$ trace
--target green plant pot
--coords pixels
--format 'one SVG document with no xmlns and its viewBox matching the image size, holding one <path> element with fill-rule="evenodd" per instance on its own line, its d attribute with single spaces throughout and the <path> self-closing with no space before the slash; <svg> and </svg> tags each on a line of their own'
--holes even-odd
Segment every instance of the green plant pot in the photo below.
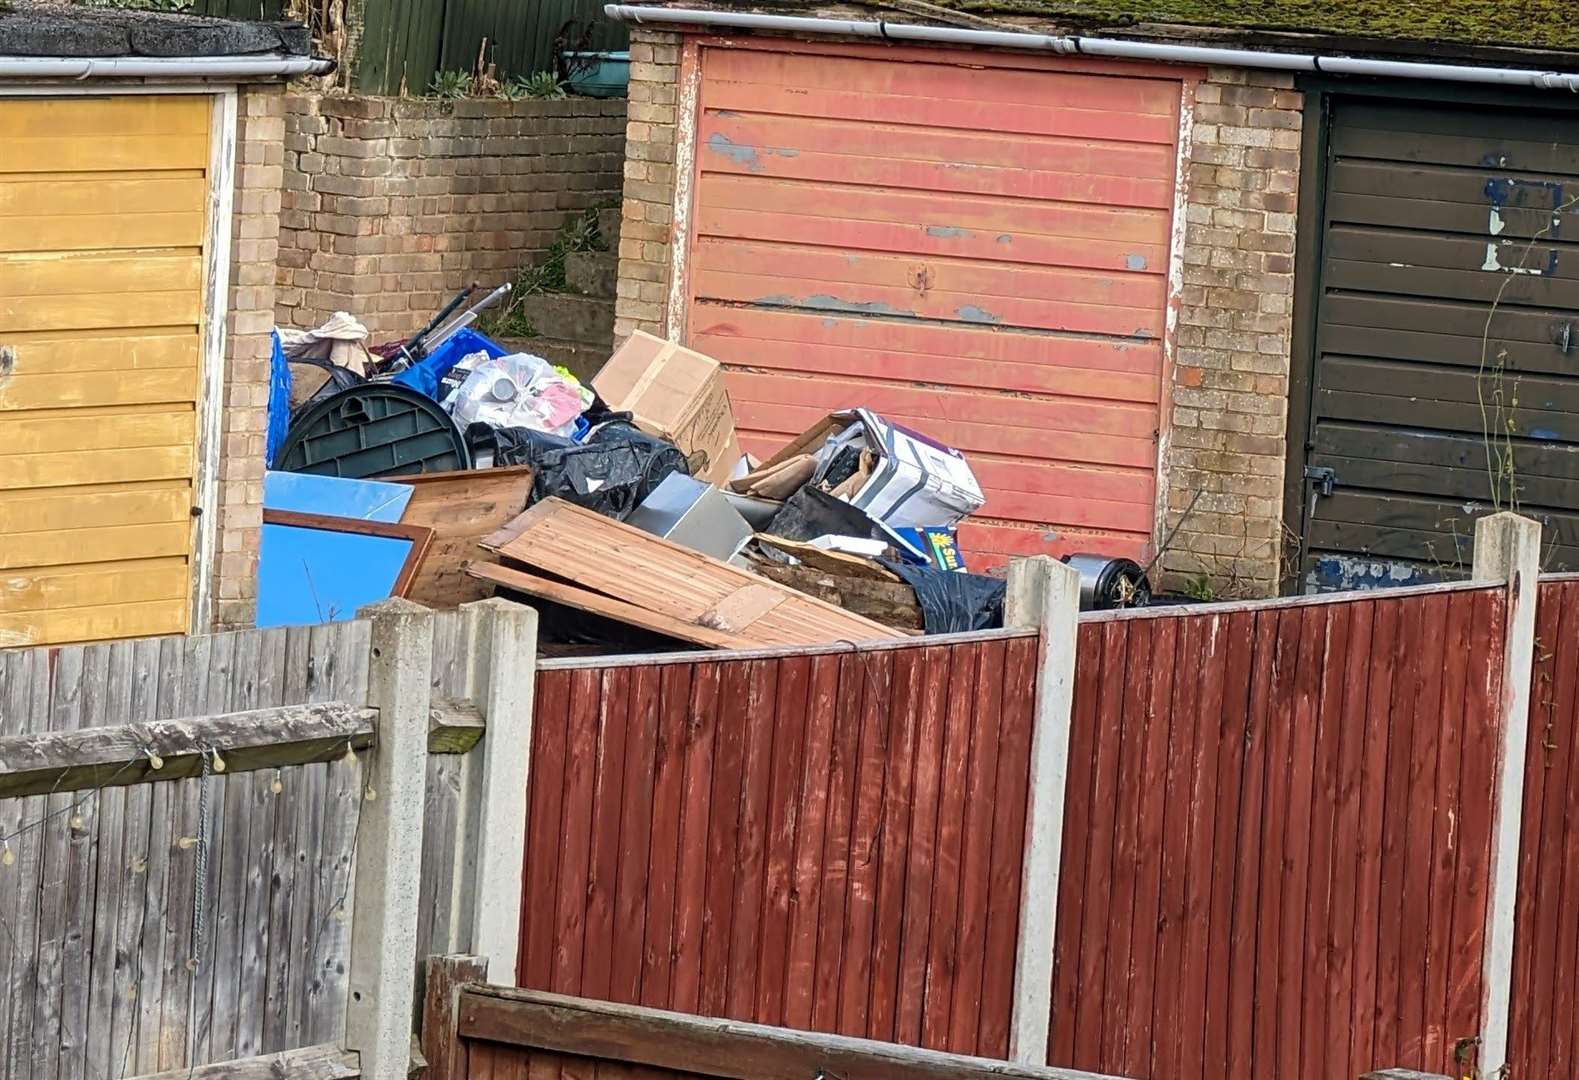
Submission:
<svg viewBox="0 0 1579 1080">
<path fill-rule="evenodd" d="M 605 51 L 601 52 L 569 52 L 564 54 L 569 67 L 580 70 L 566 84 L 572 92 L 586 96 L 605 98 L 624 96 L 628 91 L 630 56 L 629 51 Z"/>
</svg>

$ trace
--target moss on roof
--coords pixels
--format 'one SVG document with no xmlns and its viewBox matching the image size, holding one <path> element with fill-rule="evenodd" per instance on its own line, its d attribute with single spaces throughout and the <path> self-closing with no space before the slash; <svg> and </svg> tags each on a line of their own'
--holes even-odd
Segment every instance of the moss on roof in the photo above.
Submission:
<svg viewBox="0 0 1579 1080">
<path fill-rule="evenodd" d="M 1573 0 L 931 0 L 937 5 L 978 15 L 1034 18 L 1080 26 L 1114 28 L 1145 23 L 1181 25 L 1235 30 L 1310 33 L 1330 37 L 1579 51 L 1579 5 Z"/>
</svg>

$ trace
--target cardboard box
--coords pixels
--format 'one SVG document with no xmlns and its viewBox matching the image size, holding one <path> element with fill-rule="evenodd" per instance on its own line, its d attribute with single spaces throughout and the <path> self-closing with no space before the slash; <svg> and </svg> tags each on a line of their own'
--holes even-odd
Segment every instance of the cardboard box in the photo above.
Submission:
<svg viewBox="0 0 1579 1080">
<path fill-rule="evenodd" d="M 611 409 L 632 412 L 636 425 L 649 434 L 669 440 L 691 459 L 695 477 L 725 485 L 741 456 L 722 368 L 717 362 L 700 353 L 637 331 L 616 351 L 591 383 Z"/>
<path fill-rule="evenodd" d="M 829 488 L 832 493 L 866 512 L 871 518 L 893 528 L 949 527 L 981 507 L 986 499 L 963 454 L 924 435 L 888 421 L 864 408 L 833 413 L 766 461 L 756 471 L 734 482 L 734 489 L 741 492 L 772 473 L 785 462 L 809 454 L 817 460 L 811 483 Z M 847 447 L 860 453 L 860 466 L 834 484 L 827 484 L 829 469 Z"/>
</svg>

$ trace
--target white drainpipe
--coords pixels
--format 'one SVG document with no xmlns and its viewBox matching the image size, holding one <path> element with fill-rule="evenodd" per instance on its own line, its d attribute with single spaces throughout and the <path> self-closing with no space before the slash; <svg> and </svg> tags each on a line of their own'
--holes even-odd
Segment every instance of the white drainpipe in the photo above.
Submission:
<svg viewBox="0 0 1579 1080">
<path fill-rule="evenodd" d="M 257 55 L 176 58 L 140 57 L 54 58 L 0 56 L 0 79 L 64 79 L 123 78 L 208 77 L 254 78 L 326 74 L 336 68 L 333 60 L 321 58 L 265 54 Z"/>
<path fill-rule="evenodd" d="M 846 37 L 870 37 L 894 41 L 1047 51 L 1063 55 L 1078 55 L 1133 60 L 1231 66 L 1389 78 L 1402 78 L 1558 89 L 1579 92 L 1579 74 L 1525 69 L 1441 64 L 1172 44 L 1168 43 L 1023 32 L 979 30 L 900 23 L 770 15 L 753 13 L 660 7 L 609 3 L 604 11 L 612 19 L 639 24 L 685 25 Z"/>
</svg>

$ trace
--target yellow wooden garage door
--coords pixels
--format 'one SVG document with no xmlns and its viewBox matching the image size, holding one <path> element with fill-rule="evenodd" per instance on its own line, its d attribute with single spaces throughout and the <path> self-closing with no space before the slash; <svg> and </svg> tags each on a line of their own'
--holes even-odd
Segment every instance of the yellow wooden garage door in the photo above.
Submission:
<svg viewBox="0 0 1579 1080">
<path fill-rule="evenodd" d="M 204 262 L 211 98 L 201 96 L 0 99 L 0 586 L 0 646 L 185 632 L 191 605 Z"/>
</svg>

